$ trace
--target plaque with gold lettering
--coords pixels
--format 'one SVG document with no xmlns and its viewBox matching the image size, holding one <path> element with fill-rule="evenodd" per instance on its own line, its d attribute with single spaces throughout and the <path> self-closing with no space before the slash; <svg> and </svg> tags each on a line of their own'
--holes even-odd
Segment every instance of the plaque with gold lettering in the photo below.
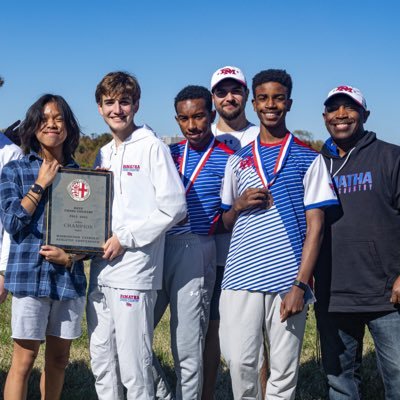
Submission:
<svg viewBox="0 0 400 400">
<path fill-rule="evenodd" d="M 61 168 L 49 189 L 48 201 L 46 211 L 46 244 L 57 246 L 69 252 L 87 254 L 102 253 L 104 244 L 111 235 L 111 207 L 112 185 L 112 171 Z"/>
</svg>

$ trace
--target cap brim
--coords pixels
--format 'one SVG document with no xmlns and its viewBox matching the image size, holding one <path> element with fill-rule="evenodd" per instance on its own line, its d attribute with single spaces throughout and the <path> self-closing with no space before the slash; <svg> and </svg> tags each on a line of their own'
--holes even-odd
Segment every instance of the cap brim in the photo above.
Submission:
<svg viewBox="0 0 400 400">
<path fill-rule="evenodd" d="M 325 107 L 327 103 L 328 102 L 334 97 L 339 95 L 343 95 L 348 97 L 351 98 L 351 99 L 365 110 L 366 110 L 365 106 L 348 93 L 347 93 L 344 91 L 342 92 L 335 93 L 328 97 L 323 104 L 324 104 Z"/>
</svg>

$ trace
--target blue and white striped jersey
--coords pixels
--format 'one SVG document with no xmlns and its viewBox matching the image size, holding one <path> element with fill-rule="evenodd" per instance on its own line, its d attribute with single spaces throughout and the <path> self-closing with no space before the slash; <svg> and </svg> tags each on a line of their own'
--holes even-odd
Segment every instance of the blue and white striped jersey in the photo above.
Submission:
<svg viewBox="0 0 400 400">
<path fill-rule="evenodd" d="M 186 197 L 188 212 L 188 221 L 181 225 L 177 225 L 168 231 L 167 234 L 172 235 L 191 233 L 202 235 L 207 235 L 212 234 L 221 214 L 221 187 L 226 164 L 229 157 L 234 152 L 226 146 L 213 138 L 210 143 L 212 147 L 199 150 L 193 148 L 187 144 L 187 139 L 181 142 L 170 146 L 171 153 L 175 164 L 181 176 L 184 185 L 186 189 Z M 211 152 L 207 154 L 207 149 Z M 185 146 L 187 150 L 185 154 Z"/>
<path fill-rule="evenodd" d="M 306 232 L 305 210 L 339 204 L 322 156 L 295 138 L 288 148 L 287 157 L 279 174 L 270 189 L 275 204 L 269 209 L 254 208 L 243 211 L 239 216 L 234 227 L 222 287 L 224 289 L 269 292 L 280 292 L 289 289 L 296 277 L 301 260 L 302 250 Z M 258 172 L 254 154 L 256 140 L 243 148 L 229 158 L 226 168 L 222 199 L 222 208 L 227 210 L 232 206 L 234 199 L 241 195 L 247 188 L 260 188 L 264 187 Z M 259 152 L 267 175 L 273 176 L 276 162 L 281 150 L 280 144 L 269 146 L 261 144 Z"/>
</svg>

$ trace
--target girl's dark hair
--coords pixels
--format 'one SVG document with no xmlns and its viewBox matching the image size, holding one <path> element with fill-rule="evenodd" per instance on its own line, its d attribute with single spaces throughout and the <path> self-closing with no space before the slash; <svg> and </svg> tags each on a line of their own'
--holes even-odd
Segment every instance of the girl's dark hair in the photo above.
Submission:
<svg viewBox="0 0 400 400">
<path fill-rule="evenodd" d="M 45 105 L 52 102 L 56 104 L 63 119 L 65 129 L 67 133 L 67 137 L 63 144 L 63 153 L 65 160 L 71 159 L 79 143 L 80 135 L 81 131 L 77 120 L 68 104 L 62 96 L 50 94 L 44 94 L 33 104 L 30 107 L 27 112 L 24 120 L 19 128 L 19 134 L 21 141 L 21 146 L 25 154 L 27 154 L 32 150 L 39 153 L 41 147 L 36 137 L 36 133 L 40 127 L 43 121 L 43 113 Z"/>
</svg>

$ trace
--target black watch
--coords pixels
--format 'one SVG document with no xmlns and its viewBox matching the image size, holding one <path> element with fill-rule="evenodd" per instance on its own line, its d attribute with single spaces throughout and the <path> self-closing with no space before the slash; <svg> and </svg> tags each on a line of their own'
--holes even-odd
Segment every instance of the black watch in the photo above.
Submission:
<svg viewBox="0 0 400 400">
<path fill-rule="evenodd" d="M 294 286 L 296 286 L 303 290 L 305 292 L 307 291 L 308 285 L 298 280 L 294 280 L 293 285 Z"/>
<path fill-rule="evenodd" d="M 41 195 L 44 193 L 45 189 L 41 186 L 38 184 L 34 183 L 30 188 L 31 191 L 36 194 Z"/>
</svg>

